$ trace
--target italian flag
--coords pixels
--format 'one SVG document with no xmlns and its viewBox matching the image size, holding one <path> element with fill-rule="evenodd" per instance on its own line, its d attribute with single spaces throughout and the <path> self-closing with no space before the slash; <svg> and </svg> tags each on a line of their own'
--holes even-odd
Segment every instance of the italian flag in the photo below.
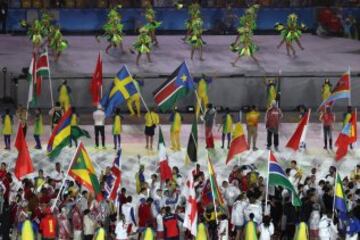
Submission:
<svg viewBox="0 0 360 240">
<path fill-rule="evenodd" d="M 235 125 L 232 135 L 232 138 L 229 151 L 228 152 L 227 161 L 226 159 L 226 163 L 227 165 L 229 161 L 233 159 L 235 155 L 239 154 L 247 150 L 248 148 L 248 144 L 246 140 L 241 122 L 237 122 Z"/>
<path fill-rule="evenodd" d="M 172 179 L 172 171 L 168 163 L 168 159 L 167 155 L 166 148 L 162 132 L 160 126 L 159 128 L 159 141 L 158 145 L 159 157 L 159 169 L 161 181 L 164 182 L 169 179 Z"/>
<path fill-rule="evenodd" d="M 154 100 L 157 104 L 162 112 L 168 111 L 175 105 L 177 101 L 185 97 L 190 91 L 194 89 L 194 83 L 186 64 L 184 62 L 177 68 L 159 88 L 153 92 Z"/>
</svg>

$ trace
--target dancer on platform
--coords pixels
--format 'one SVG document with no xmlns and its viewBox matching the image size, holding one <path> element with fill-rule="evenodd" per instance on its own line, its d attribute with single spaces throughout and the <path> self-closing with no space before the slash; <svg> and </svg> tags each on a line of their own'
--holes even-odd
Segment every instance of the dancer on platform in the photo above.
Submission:
<svg viewBox="0 0 360 240">
<path fill-rule="evenodd" d="M 194 82 L 198 83 L 197 84 L 197 89 L 196 87 L 197 94 L 196 107 L 195 111 L 196 113 L 196 117 L 198 118 L 200 114 L 200 111 L 202 111 L 202 115 L 206 110 L 206 108 L 209 101 L 208 94 L 208 85 L 212 82 L 212 78 L 211 77 L 207 77 L 205 74 L 201 74 L 203 75 L 199 78 L 194 78 Z"/>
<path fill-rule="evenodd" d="M 68 44 L 67 40 L 64 39 L 59 27 L 54 27 L 54 29 L 51 33 L 50 38 L 50 43 L 49 45 L 53 52 L 54 56 L 54 60 L 56 63 L 59 59 L 63 51 L 68 48 Z"/>
<path fill-rule="evenodd" d="M 36 143 L 35 148 L 36 149 L 42 149 L 41 143 L 41 139 L 40 138 L 43 134 L 44 130 L 43 123 L 43 119 L 41 111 L 41 109 L 39 108 L 35 110 L 35 114 L 34 131 L 34 138 Z"/>
<path fill-rule="evenodd" d="M 133 48 L 136 50 L 137 54 L 136 61 L 136 65 L 140 65 L 139 64 L 140 59 L 143 54 L 147 54 L 146 55 L 149 63 L 152 63 L 150 54 L 152 50 L 152 41 L 149 29 L 149 25 L 147 24 L 139 29 L 139 34 L 137 38 L 137 39 L 133 45 Z M 131 52 L 134 53 L 134 50 L 130 49 Z"/>
<path fill-rule="evenodd" d="M 182 117 L 180 113 L 179 112 L 177 107 L 176 106 L 171 114 L 169 120 L 171 124 L 170 132 L 171 144 L 171 149 L 174 151 L 179 151 L 181 150 L 180 137 L 182 122 Z"/>
<path fill-rule="evenodd" d="M 231 63 L 234 67 L 241 57 L 245 56 L 250 57 L 258 64 L 258 60 L 255 58 L 254 53 L 256 52 L 257 48 L 256 44 L 253 41 L 254 30 L 256 29 L 256 25 L 257 11 L 259 7 L 258 5 L 253 5 L 245 11 L 245 14 L 240 18 L 240 22 L 239 26 L 237 30 L 238 31 L 238 35 L 234 43 L 231 44 L 230 49 L 234 52 L 238 54 L 238 55 L 234 62 Z"/>
<path fill-rule="evenodd" d="M 150 1 L 147 1 L 145 5 L 145 19 L 146 19 L 149 30 L 149 33 L 151 37 L 152 43 L 154 46 L 158 46 L 158 41 L 156 35 L 156 30 L 161 24 L 161 22 L 155 20 L 155 12 L 152 6 Z"/>
<path fill-rule="evenodd" d="M 36 19 L 30 26 L 25 20 L 21 21 L 20 26 L 26 29 L 27 29 L 27 34 L 31 41 L 33 45 L 33 51 L 36 53 L 38 53 L 42 44 L 43 44 L 42 27 L 41 21 Z"/>
<path fill-rule="evenodd" d="M 294 58 L 296 56 L 296 52 L 293 46 L 293 42 L 296 42 L 300 49 L 304 51 L 304 49 L 301 44 L 300 40 L 302 33 L 302 31 L 306 28 L 304 24 L 303 23 L 299 24 L 298 21 L 298 17 L 296 14 L 292 13 L 288 17 L 286 26 L 282 24 L 276 22 L 275 29 L 281 33 L 282 39 L 278 46 L 277 45 L 278 50 L 285 42 L 286 45 L 287 55 L 290 56 L 290 49 Z"/>
<path fill-rule="evenodd" d="M 122 122 L 123 116 L 121 116 L 120 112 L 120 108 L 117 108 L 115 111 L 115 113 L 113 119 L 113 129 L 112 129 L 114 144 L 114 149 L 121 149 L 121 140 L 122 126 Z"/>
<path fill-rule="evenodd" d="M 203 27 L 203 21 L 200 15 L 196 16 L 194 16 L 190 23 L 189 34 L 186 41 L 191 47 L 191 60 L 193 60 L 193 56 L 196 50 L 200 51 L 199 52 L 199 59 L 204 62 L 203 53 L 203 47 L 205 43 L 202 38 L 202 34 L 204 30 Z"/>
<path fill-rule="evenodd" d="M 13 133 L 13 118 L 11 114 L 9 109 L 7 109 L 6 108 L 5 113 L 2 117 L 2 133 L 4 137 L 5 148 L 6 150 L 10 150 L 11 148 L 11 136 Z"/>
<path fill-rule="evenodd" d="M 58 100 L 60 104 L 61 108 L 63 108 L 65 112 L 66 111 L 69 109 L 71 103 L 70 98 L 71 89 L 67 84 L 67 80 L 64 80 L 60 86 L 58 88 L 59 97 Z"/>
<path fill-rule="evenodd" d="M 138 92 L 131 96 L 127 99 L 127 106 L 130 113 L 130 116 L 135 116 L 135 113 L 138 118 L 140 118 L 141 114 L 141 99 L 140 95 L 141 87 L 144 86 L 144 82 L 136 79 L 136 75 L 134 75 L 133 78 L 133 80 L 135 84 L 138 91 Z M 134 108 L 135 105 L 135 110 Z"/>
<path fill-rule="evenodd" d="M 225 109 L 225 113 L 222 118 L 222 126 L 221 124 L 222 130 L 222 144 L 221 148 L 224 148 L 225 142 L 225 138 L 227 138 L 228 143 L 227 147 L 229 150 L 231 141 L 231 136 L 233 129 L 233 118 L 230 112 L 230 110 L 231 109 L 227 108 Z"/>
<path fill-rule="evenodd" d="M 150 111 L 145 114 L 145 131 L 146 145 L 146 149 L 152 150 L 153 148 L 153 137 L 155 133 L 155 129 L 158 124 L 159 126 L 160 120 L 159 115 L 157 114 L 153 108 L 151 108 Z"/>
<path fill-rule="evenodd" d="M 101 36 L 105 37 L 109 44 L 108 45 L 105 50 L 106 54 L 109 54 L 109 50 L 112 48 L 117 48 L 119 47 L 121 49 L 122 53 L 126 53 L 123 47 L 123 24 L 121 23 L 122 17 L 118 11 L 118 10 L 123 6 L 119 5 L 118 6 L 111 9 L 110 10 L 107 16 L 107 21 L 103 26 L 104 34 Z"/>
<path fill-rule="evenodd" d="M 322 86 L 321 93 L 322 101 L 323 101 L 328 98 L 331 94 L 332 89 L 332 85 L 329 80 L 330 79 L 325 79 L 325 80 Z"/>
<path fill-rule="evenodd" d="M 196 1 L 193 1 L 193 3 L 189 5 L 188 9 L 188 13 L 189 17 L 185 23 L 186 29 L 187 31 L 185 36 L 183 39 L 186 43 L 186 41 L 190 35 L 192 27 L 192 23 L 193 19 L 197 18 L 201 13 L 200 8 L 201 8 L 200 4 Z"/>
</svg>

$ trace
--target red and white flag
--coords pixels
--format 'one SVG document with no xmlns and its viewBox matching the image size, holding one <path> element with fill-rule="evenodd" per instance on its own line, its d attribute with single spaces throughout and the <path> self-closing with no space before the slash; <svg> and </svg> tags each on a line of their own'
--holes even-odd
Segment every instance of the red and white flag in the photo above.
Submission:
<svg viewBox="0 0 360 240">
<path fill-rule="evenodd" d="M 197 236 L 197 232 L 198 212 L 196 197 L 194 184 L 193 175 L 191 171 L 189 171 L 188 177 L 187 177 L 185 186 L 186 200 L 186 206 L 184 220 L 183 226 L 190 231 L 193 236 Z"/>
<path fill-rule="evenodd" d="M 160 126 L 159 128 L 159 141 L 158 145 L 159 155 L 159 166 L 160 178 L 162 182 L 172 179 L 172 171 L 169 165 L 168 160 L 167 154 L 166 152 L 166 148 L 162 132 Z"/>
<path fill-rule="evenodd" d="M 105 195 L 106 198 L 113 201 L 117 200 L 118 192 L 121 182 L 121 155 L 122 151 L 121 149 L 117 151 L 117 154 L 113 162 L 113 164 L 110 171 L 110 175 L 106 178 L 104 185 Z"/>
<path fill-rule="evenodd" d="M 296 151 L 299 149 L 302 143 L 305 143 L 305 140 L 307 131 L 307 127 L 308 127 L 311 110 L 310 108 L 304 115 L 301 119 L 295 131 L 291 137 L 286 145 L 287 148 L 290 148 Z"/>
</svg>

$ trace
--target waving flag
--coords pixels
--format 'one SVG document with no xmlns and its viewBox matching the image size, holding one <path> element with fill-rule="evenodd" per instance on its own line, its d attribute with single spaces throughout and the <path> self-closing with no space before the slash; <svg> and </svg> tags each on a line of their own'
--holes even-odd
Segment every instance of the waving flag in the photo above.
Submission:
<svg viewBox="0 0 360 240">
<path fill-rule="evenodd" d="M 35 85 L 36 95 L 39 96 L 40 96 L 41 92 L 42 80 L 43 77 L 49 77 L 50 71 L 49 62 L 48 53 L 47 49 L 41 53 L 40 54 L 37 60 L 36 67 L 36 79 Z"/>
<path fill-rule="evenodd" d="M 28 71 L 27 76 L 27 80 L 29 85 L 28 94 L 28 99 L 27 104 L 35 104 L 36 100 L 36 96 L 34 93 L 34 87 L 36 80 L 36 60 L 35 53 L 33 53 L 32 56 L 31 62 Z"/>
<path fill-rule="evenodd" d="M 335 158 L 335 160 L 339 161 L 340 160 L 347 154 L 349 145 L 356 142 L 357 140 L 357 111 L 356 109 L 352 112 L 350 120 L 349 120 L 344 126 L 335 143 L 337 147 Z"/>
<path fill-rule="evenodd" d="M 290 181 L 282 168 L 277 161 L 275 157 L 271 151 L 269 151 L 269 172 L 268 181 L 269 185 L 281 186 L 282 187 L 286 189 L 291 193 L 292 197 L 292 205 L 295 206 L 301 206 L 301 201 L 294 187 Z"/>
<path fill-rule="evenodd" d="M 186 162 L 192 161 L 190 162 L 197 162 L 197 158 L 198 140 L 198 134 L 197 123 L 196 116 L 193 121 L 191 131 L 188 142 L 186 157 Z"/>
<path fill-rule="evenodd" d="M 34 172 L 34 170 L 32 162 L 28 148 L 21 124 L 19 124 L 18 130 L 15 143 L 15 147 L 17 148 L 18 152 L 18 156 L 16 160 L 14 172 L 16 178 L 20 180 L 21 178 L 30 173 Z M 6 188 L 5 191 L 3 192 L 6 192 Z"/>
<path fill-rule="evenodd" d="M 351 97 L 351 91 L 350 74 L 350 70 L 349 70 L 343 74 L 332 91 L 331 95 L 326 99 L 323 101 L 319 107 L 319 111 L 327 105 L 332 105 L 336 100 L 343 99 L 350 99 Z"/>
<path fill-rule="evenodd" d="M 184 227 L 190 231 L 193 236 L 197 236 L 197 223 L 198 213 L 196 197 L 194 184 L 193 175 L 191 171 L 189 171 L 188 177 L 187 177 L 185 186 L 186 192 L 186 206 L 184 220 L 184 224 L 183 222 Z"/>
<path fill-rule="evenodd" d="M 103 197 L 101 193 L 101 189 L 100 184 L 96 175 L 96 173 L 90 158 L 83 144 L 84 143 L 80 143 L 77 149 L 74 157 L 71 163 L 72 164 L 69 170 L 68 174 L 78 183 L 86 187 L 89 191 L 93 193 L 98 201 L 102 199 Z"/>
<path fill-rule="evenodd" d="M 187 66 L 184 61 L 169 77 L 158 89 L 153 92 L 154 100 L 159 107 L 162 112 L 167 111 L 171 109 L 175 104 L 179 100 L 187 95 L 190 91 L 194 89 L 194 83 Z"/>
<path fill-rule="evenodd" d="M 100 52 L 98 55 L 95 71 L 94 71 L 90 85 L 90 92 L 92 97 L 92 101 L 93 105 L 97 106 L 98 102 L 99 103 L 101 96 L 102 81 L 103 77 L 102 64 L 102 60 Z"/>
<path fill-rule="evenodd" d="M 115 201 L 117 197 L 117 193 L 121 182 L 121 170 L 120 165 L 122 149 L 119 149 L 115 158 L 113 162 L 113 164 L 110 171 L 110 175 L 106 177 L 105 181 L 104 188 L 106 194 L 104 197 L 110 200 Z"/>
<path fill-rule="evenodd" d="M 311 109 L 308 109 L 308 110 L 301 119 L 294 133 L 291 137 L 286 145 L 287 148 L 290 148 L 296 151 L 298 150 L 301 144 L 305 142 L 306 135 L 307 129 L 309 122 L 310 115 L 311 113 Z"/>
<path fill-rule="evenodd" d="M 235 124 L 232 136 L 232 138 L 229 151 L 228 152 L 226 163 L 227 164 L 233 159 L 235 155 L 239 154 L 247 150 L 248 149 L 248 145 L 246 140 L 241 122 L 240 121 Z"/>
<path fill-rule="evenodd" d="M 164 182 L 167 180 L 172 179 L 172 171 L 169 165 L 168 161 L 168 157 L 166 152 L 166 148 L 164 138 L 160 126 L 159 129 L 159 140 L 158 144 L 159 154 L 159 169 L 161 181 Z"/>
<path fill-rule="evenodd" d="M 335 191 L 335 209 L 336 209 L 340 212 L 347 213 L 348 210 L 347 210 L 345 194 L 344 195 L 343 185 L 339 174 L 337 172 L 336 176 Z"/>
<path fill-rule="evenodd" d="M 128 71 L 126 66 L 124 65 L 121 69 L 117 74 L 110 87 L 108 91 L 101 100 L 101 104 L 105 110 L 106 115 L 107 117 L 112 115 L 114 111 L 115 108 L 123 103 L 130 97 L 138 92 L 134 81 L 129 71 Z"/>
<path fill-rule="evenodd" d="M 216 172 L 215 174 L 214 168 L 210 159 L 210 157 L 208 157 L 208 164 L 209 178 L 211 189 L 213 200 L 214 202 L 219 204 L 220 206 L 224 206 L 224 200 L 218 185 L 216 177 Z"/>
</svg>

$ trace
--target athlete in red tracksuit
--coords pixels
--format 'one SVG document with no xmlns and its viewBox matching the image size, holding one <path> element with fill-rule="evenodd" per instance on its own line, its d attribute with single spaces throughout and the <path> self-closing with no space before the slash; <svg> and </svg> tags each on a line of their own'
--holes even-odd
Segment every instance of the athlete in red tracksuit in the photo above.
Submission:
<svg viewBox="0 0 360 240">
<path fill-rule="evenodd" d="M 171 213 L 171 209 L 170 207 L 166 207 L 166 213 L 164 217 L 163 216 L 164 234 L 164 239 L 167 240 L 179 240 L 180 238 L 180 231 L 178 226 L 178 222 L 177 215 Z"/>
</svg>

